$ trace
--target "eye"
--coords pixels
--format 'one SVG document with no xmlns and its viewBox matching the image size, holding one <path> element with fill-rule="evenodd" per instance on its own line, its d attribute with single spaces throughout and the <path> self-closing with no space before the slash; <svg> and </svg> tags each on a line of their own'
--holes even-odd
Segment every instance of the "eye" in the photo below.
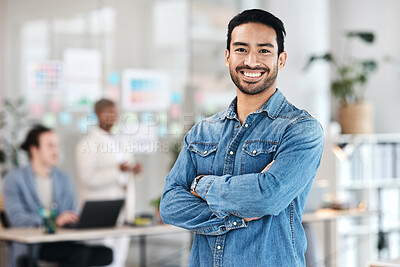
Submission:
<svg viewBox="0 0 400 267">
<path fill-rule="evenodd" d="M 262 49 L 261 48 L 260 53 L 270 53 L 270 51 L 266 49 Z"/>
<path fill-rule="evenodd" d="M 234 51 L 239 52 L 245 52 L 247 51 L 243 48 L 238 48 Z"/>
</svg>

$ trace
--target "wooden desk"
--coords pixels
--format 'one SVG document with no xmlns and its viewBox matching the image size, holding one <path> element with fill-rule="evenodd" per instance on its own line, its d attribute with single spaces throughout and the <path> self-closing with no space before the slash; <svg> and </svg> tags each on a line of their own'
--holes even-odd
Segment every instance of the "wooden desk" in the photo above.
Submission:
<svg viewBox="0 0 400 267">
<path fill-rule="evenodd" d="M 370 262 L 368 265 L 370 267 L 400 267 L 400 259 L 396 259 L 398 260 L 382 260 Z"/>
<path fill-rule="evenodd" d="M 334 220 L 342 218 L 351 217 L 362 217 L 374 215 L 376 215 L 379 213 L 376 211 L 370 211 L 362 209 L 352 209 L 342 210 L 324 209 L 320 209 L 313 213 L 307 213 L 303 214 L 303 218 L 302 222 L 305 223 L 310 223 L 327 221 Z"/>
<path fill-rule="evenodd" d="M 0 230 L 0 240 L 23 243 L 28 245 L 31 259 L 31 266 L 33 266 L 32 251 L 32 245 L 43 243 L 69 241 L 84 241 L 102 239 L 106 237 L 110 237 L 127 236 L 140 238 L 140 266 L 146 266 L 146 237 L 151 236 L 188 232 L 190 231 L 170 225 L 158 225 L 160 226 L 142 227 L 129 227 L 127 226 L 111 228 L 93 229 L 58 229 L 57 234 L 45 234 L 38 228 L 13 228 Z"/>
</svg>

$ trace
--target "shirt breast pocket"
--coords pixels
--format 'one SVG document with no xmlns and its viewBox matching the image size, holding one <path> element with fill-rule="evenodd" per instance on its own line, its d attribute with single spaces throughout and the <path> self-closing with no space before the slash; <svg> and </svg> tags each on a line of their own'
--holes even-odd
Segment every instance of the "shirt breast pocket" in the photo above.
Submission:
<svg viewBox="0 0 400 267">
<path fill-rule="evenodd" d="M 267 141 L 248 141 L 244 143 L 243 149 L 241 167 L 241 174 L 252 173 L 258 173 L 262 171 L 273 159 L 278 146 L 277 142 Z"/>
<path fill-rule="evenodd" d="M 216 154 L 218 146 L 218 144 L 216 143 L 194 142 L 196 143 L 191 143 L 188 148 L 191 152 L 192 154 L 192 158 L 194 162 L 197 167 L 197 175 L 212 175 L 213 173 L 213 169 L 214 161 Z"/>
</svg>

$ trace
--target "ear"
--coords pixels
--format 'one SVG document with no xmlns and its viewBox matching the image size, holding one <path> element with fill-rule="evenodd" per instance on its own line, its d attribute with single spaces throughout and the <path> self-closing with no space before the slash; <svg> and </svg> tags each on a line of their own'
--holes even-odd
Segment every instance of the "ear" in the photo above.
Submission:
<svg viewBox="0 0 400 267">
<path fill-rule="evenodd" d="M 38 147 L 37 147 L 33 145 L 32 145 L 29 147 L 30 155 L 32 155 L 32 156 L 37 154 L 38 150 Z"/>
<path fill-rule="evenodd" d="M 229 65 L 230 53 L 228 49 L 226 49 L 225 52 L 225 65 L 228 69 L 229 67 Z"/>
<path fill-rule="evenodd" d="M 282 70 L 284 67 L 286 63 L 287 58 L 287 54 L 284 50 L 279 56 L 278 62 L 278 66 L 279 70 Z"/>
</svg>

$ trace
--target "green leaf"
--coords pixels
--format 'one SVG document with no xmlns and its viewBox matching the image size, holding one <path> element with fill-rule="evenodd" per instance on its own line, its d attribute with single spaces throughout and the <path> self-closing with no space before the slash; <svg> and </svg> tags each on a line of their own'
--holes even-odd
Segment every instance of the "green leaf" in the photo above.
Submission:
<svg viewBox="0 0 400 267">
<path fill-rule="evenodd" d="M 347 35 L 349 37 L 357 37 L 364 41 L 364 42 L 369 43 L 373 43 L 375 38 L 375 35 L 371 32 L 348 32 Z"/>
<path fill-rule="evenodd" d="M 328 62 L 333 63 L 335 62 L 334 58 L 332 54 L 328 52 L 322 55 L 313 55 L 308 58 L 308 61 L 304 67 L 303 70 L 307 70 L 315 61 L 319 61 L 320 60 Z"/>
<path fill-rule="evenodd" d="M 370 72 L 374 72 L 377 68 L 377 63 L 373 60 L 364 60 L 366 61 L 362 61 L 361 63 L 364 71 Z"/>
</svg>

